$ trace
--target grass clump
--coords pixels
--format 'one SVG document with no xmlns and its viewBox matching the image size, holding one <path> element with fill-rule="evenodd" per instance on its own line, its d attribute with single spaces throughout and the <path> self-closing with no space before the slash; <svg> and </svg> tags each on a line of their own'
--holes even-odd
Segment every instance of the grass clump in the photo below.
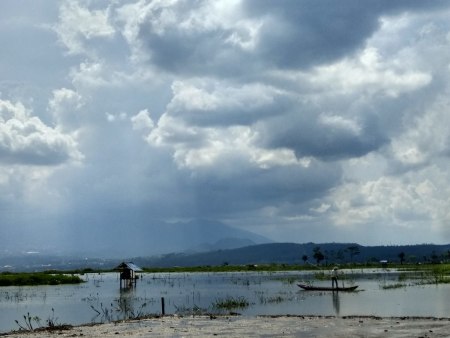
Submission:
<svg viewBox="0 0 450 338">
<path fill-rule="evenodd" d="M 29 312 L 27 315 L 23 315 L 23 322 L 19 322 L 19 320 L 15 320 L 15 323 L 19 326 L 19 330 L 27 332 L 42 331 L 54 331 L 67 330 L 73 327 L 67 324 L 59 324 L 57 321 L 58 318 L 55 315 L 54 309 L 52 307 L 52 315 L 45 321 L 45 325 L 41 324 L 41 319 L 37 316 L 31 316 Z"/>
<path fill-rule="evenodd" d="M 45 285 L 76 284 L 82 283 L 84 282 L 80 277 L 75 275 L 57 274 L 53 274 L 42 272 L 36 273 L 0 273 L 0 286 L 6 286 Z"/>
<path fill-rule="evenodd" d="M 229 296 L 229 297 L 222 299 L 217 299 L 213 305 L 214 308 L 219 309 L 231 310 L 232 309 L 245 308 L 249 306 L 249 304 L 248 300 L 243 297 L 233 297 Z"/>
</svg>

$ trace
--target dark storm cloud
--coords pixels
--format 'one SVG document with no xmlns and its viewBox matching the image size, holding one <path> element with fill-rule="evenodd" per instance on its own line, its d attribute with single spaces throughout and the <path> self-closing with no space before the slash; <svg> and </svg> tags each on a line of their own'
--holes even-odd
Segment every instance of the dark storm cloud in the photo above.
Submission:
<svg viewBox="0 0 450 338">
<path fill-rule="evenodd" d="M 152 64 L 165 71 L 180 74 L 184 74 L 190 76 L 211 74 L 226 77 L 234 77 L 241 76 L 242 66 L 251 55 L 244 52 L 227 44 L 226 40 L 231 35 L 231 31 L 225 30 L 218 28 L 212 30 L 198 31 L 191 31 L 179 27 L 175 25 L 165 29 L 164 33 L 155 33 L 151 20 L 142 25 L 140 29 L 139 36 L 146 48 L 145 52 L 149 54 Z M 247 67 L 253 67 L 250 63 Z"/>
<path fill-rule="evenodd" d="M 360 157 L 372 151 L 376 150 L 388 142 L 389 138 L 381 128 L 377 117 L 368 115 L 359 118 L 355 121 L 351 120 L 347 120 L 339 116 L 327 115 L 321 115 L 314 112 L 303 111 L 302 113 L 295 112 L 282 117 L 276 117 L 260 124 L 260 132 L 262 143 L 266 146 L 273 148 L 284 147 L 294 150 L 297 157 L 311 156 L 325 161 L 349 158 Z"/>
<path fill-rule="evenodd" d="M 218 215 L 224 216 L 259 209 L 263 206 L 279 206 L 287 204 L 299 205 L 324 195 L 330 188 L 338 183 L 341 177 L 341 168 L 337 165 L 326 165 L 317 161 L 312 161 L 308 167 L 294 166 L 275 167 L 268 169 L 252 168 L 246 167 L 244 163 L 235 163 L 235 173 L 229 176 L 216 176 L 213 171 L 199 171 L 195 177 L 189 180 L 192 191 L 192 196 L 196 202 L 198 214 L 211 216 Z"/>
<path fill-rule="evenodd" d="M 255 77 L 268 69 L 306 69 L 317 65 L 326 64 L 348 56 L 364 46 L 367 39 L 379 28 L 381 16 L 394 14 L 403 11 L 411 11 L 442 6 L 445 2 L 437 1 L 432 3 L 420 1 L 370 1 L 348 0 L 340 1 L 324 0 L 314 1 L 292 0 L 272 1 L 247 0 L 242 3 L 242 11 L 236 11 L 242 16 L 235 19 L 250 20 L 255 24 L 256 36 L 252 38 L 245 36 L 251 34 L 241 27 L 217 23 L 209 26 L 186 24 L 208 2 L 200 1 L 193 3 L 180 2 L 172 8 L 170 14 L 175 18 L 171 25 L 162 25 L 166 8 L 148 11 L 147 20 L 141 23 L 138 36 L 144 45 L 152 63 L 163 70 L 179 74 L 203 76 L 214 75 L 224 77 Z M 253 39 L 254 46 L 245 48 L 238 44 L 230 42 L 236 34 L 242 39 Z M 199 21 L 208 19 L 208 15 L 196 19 Z"/>
<path fill-rule="evenodd" d="M 252 16 L 270 17 L 262 27 L 256 51 L 257 55 L 278 68 L 305 68 L 319 64 L 330 62 L 352 53 L 357 48 L 362 46 L 366 38 L 377 28 L 380 9 L 376 10 L 366 3 L 359 1 L 346 1 L 345 5 L 338 1 L 276 1 L 266 1 L 245 1 L 246 13 Z"/>
<path fill-rule="evenodd" d="M 243 2 L 246 14 L 253 18 L 269 18 L 262 27 L 259 40 L 254 55 L 261 58 L 267 63 L 279 68 L 305 68 L 330 62 L 352 54 L 357 49 L 363 47 L 366 39 L 370 37 L 379 26 L 380 16 L 393 14 L 400 11 L 419 10 L 425 6 L 428 10 L 434 6 L 442 6 L 445 2 L 439 1 L 432 3 L 421 1 L 392 1 L 388 0 L 372 1 L 348 0 L 339 1 L 329 0 L 308 1 L 304 0 L 283 0 L 279 1 L 263 0 L 248 0 Z"/>
<path fill-rule="evenodd" d="M 62 164 L 71 159 L 67 151 L 66 147 L 55 147 L 53 148 L 47 144 L 41 143 L 42 144 L 37 144 L 31 148 L 15 151 L 11 151 L 7 149 L 0 147 L 0 163 L 8 165 L 28 165 L 49 166 Z"/>
</svg>

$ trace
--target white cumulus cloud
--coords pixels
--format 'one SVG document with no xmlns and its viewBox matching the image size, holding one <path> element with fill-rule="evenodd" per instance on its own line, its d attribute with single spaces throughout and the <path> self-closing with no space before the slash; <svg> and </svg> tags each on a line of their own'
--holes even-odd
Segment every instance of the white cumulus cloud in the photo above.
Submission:
<svg viewBox="0 0 450 338">
<path fill-rule="evenodd" d="M 57 165 L 72 160 L 78 160 L 82 159 L 82 155 L 77 148 L 77 142 L 71 135 L 62 133 L 56 129 L 46 125 L 37 117 L 31 115 L 29 111 L 20 103 L 13 103 L 9 101 L 0 100 L 0 162 L 4 164 L 47 165 Z"/>
</svg>

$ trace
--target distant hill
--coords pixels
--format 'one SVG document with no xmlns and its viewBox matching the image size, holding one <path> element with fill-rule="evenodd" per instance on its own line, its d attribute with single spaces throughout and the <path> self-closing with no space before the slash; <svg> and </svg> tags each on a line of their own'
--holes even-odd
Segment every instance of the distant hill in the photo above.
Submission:
<svg viewBox="0 0 450 338">
<path fill-rule="evenodd" d="M 364 246 L 354 243 L 267 243 L 229 249 L 222 249 L 205 252 L 175 253 L 144 257 L 140 256 L 124 256 L 120 258 L 95 258 L 95 256 L 88 256 L 91 258 L 80 258 L 80 256 L 53 255 L 38 253 L 27 253 L 20 255 L 0 254 L 0 271 L 10 270 L 17 271 L 34 271 L 56 269 L 98 268 L 105 269 L 112 268 L 123 260 L 130 260 L 143 267 L 208 266 L 216 266 L 225 264 L 236 265 L 263 264 L 303 264 L 303 255 L 307 257 L 307 264 L 316 264 L 314 253 L 316 249 L 322 253 L 324 258 L 321 264 L 338 264 L 348 262 L 378 262 L 383 259 L 392 262 L 400 262 L 400 253 L 406 262 L 412 263 L 450 261 L 450 244 L 442 245 L 427 244 L 394 246 Z M 216 242 L 211 246 L 241 245 L 248 242 L 247 240 L 224 239 Z M 199 247 L 206 249 L 206 245 Z"/>
<path fill-rule="evenodd" d="M 143 266 L 150 267 L 159 267 L 217 265 L 228 264 L 234 265 L 251 264 L 268 264 L 272 263 L 285 264 L 303 264 L 302 256 L 307 256 L 307 262 L 315 264 L 314 249 L 319 248 L 324 257 L 322 263 L 366 262 L 370 261 L 377 262 L 381 260 L 387 260 L 391 262 L 400 262 L 399 254 L 403 252 L 405 262 L 425 262 L 445 260 L 449 260 L 450 245 L 435 245 L 431 244 L 392 246 L 364 246 L 354 243 L 323 243 L 319 244 L 313 243 L 298 244 L 294 243 L 270 243 L 225 250 L 218 250 L 205 253 L 196 253 L 192 254 L 180 253 L 169 254 L 157 257 L 145 258 L 134 258 L 134 261 Z"/>
<path fill-rule="evenodd" d="M 258 244 L 247 238 L 237 238 L 224 238 L 217 241 L 213 243 L 203 243 L 186 251 L 186 253 L 191 253 L 207 252 L 219 250 L 234 249 Z"/>
</svg>

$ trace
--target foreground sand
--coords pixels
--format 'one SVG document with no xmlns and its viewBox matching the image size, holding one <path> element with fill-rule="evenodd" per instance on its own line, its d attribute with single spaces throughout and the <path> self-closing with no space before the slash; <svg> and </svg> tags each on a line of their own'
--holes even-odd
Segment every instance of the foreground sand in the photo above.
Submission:
<svg viewBox="0 0 450 338">
<path fill-rule="evenodd" d="M 394 318 L 352 317 L 348 318 L 296 316 L 258 317 L 219 317 L 211 319 L 210 317 L 177 317 L 169 316 L 169 317 L 87 326 L 79 326 L 64 330 L 24 333 L 11 333 L 7 335 L 8 338 L 19 337 L 109 337 L 211 337 L 216 336 L 231 337 L 368 337 L 450 337 L 450 319 L 418 318 Z"/>
</svg>

